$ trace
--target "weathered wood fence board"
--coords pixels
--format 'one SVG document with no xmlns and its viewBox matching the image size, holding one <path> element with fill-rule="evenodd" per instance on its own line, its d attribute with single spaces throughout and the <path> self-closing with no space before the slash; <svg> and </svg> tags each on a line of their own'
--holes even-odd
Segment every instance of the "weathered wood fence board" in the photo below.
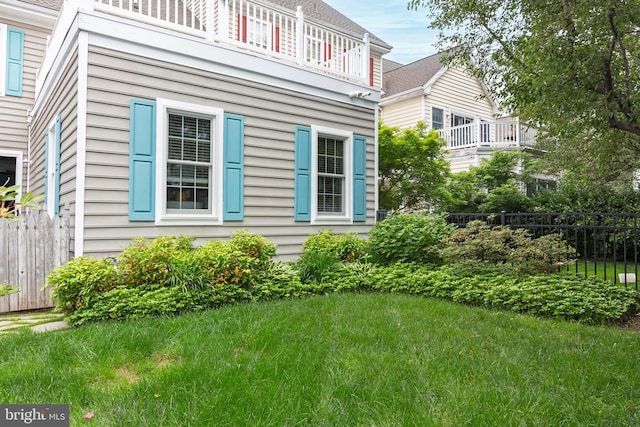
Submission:
<svg viewBox="0 0 640 427">
<path fill-rule="evenodd" d="M 33 211 L 22 215 L 16 220 L 0 219 L 0 284 L 9 284 L 20 289 L 19 293 L 0 297 L 0 313 L 47 308 L 56 305 L 51 297 L 51 288 L 44 288 L 48 274 L 56 267 L 63 264 L 69 260 L 70 252 L 69 217 L 68 209 L 63 215 L 50 218 L 46 211 Z"/>
</svg>

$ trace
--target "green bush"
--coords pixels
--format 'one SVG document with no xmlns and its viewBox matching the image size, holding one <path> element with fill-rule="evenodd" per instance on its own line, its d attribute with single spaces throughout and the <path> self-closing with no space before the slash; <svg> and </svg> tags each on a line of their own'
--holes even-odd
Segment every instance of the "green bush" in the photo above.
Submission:
<svg viewBox="0 0 640 427">
<path fill-rule="evenodd" d="M 233 234 L 231 239 L 226 245 L 230 252 L 238 252 L 248 257 L 253 258 L 256 262 L 255 269 L 264 269 L 268 268 L 271 261 L 276 255 L 276 246 L 271 242 L 263 237 L 263 236 L 252 234 L 245 230 L 238 230 Z"/>
<path fill-rule="evenodd" d="M 590 324 L 613 322 L 632 312 L 637 307 L 638 295 L 636 291 L 596 277 L 585 278 L 566 272 L 541 275 L 523 275 L 494 268 L 479 272 L 471 272 L 454 265 L 436 266 L 411 263 L 396 263 L 389 265 L 377 265 L 364 269 L 359 268 L 357 272 L 347 272 L 331 276 L 331 283 L 325 283 L 325 289 L 335 289 L 346 286 L 352 289 L 411 294 L 421 296 L 442 298 L 465 304 L 542 316 L 572 320 Z"/>
<path fill-rule="evenodd" d="M 388 218 L 375 224 L 369 235 L 369 244 L 372 252 L 382 263 L 399 262 L 408 262 L 431 263 L 440 262 L 440 251 L 444 246 L 444 241 L 453 231 L 454 227 L 446 222 L 444 216 L 432 214 L 426 215 L 415 213 L 392 213 Z"/>
<path fill-rule="evenodd" d="M 162 236 L 151 240 L 144 238 L 138 238 L 117 257 L 117 265 L 119 270 L 123 275 L 122 279 L 124 284 L 129 287 L 144 286 L 148 287 L 169 286 L 182 282 L 183 271 L 180 267 L 181 262 L 193 249 L 193 238 L 186 236 Z"/>
<path fill-rule="evenodd" d="M 360 238 L 357 234 L 352 232 L 336 235 L 334 235 L 332 230 L 325 230 L 310 236 L 303 244 L 303 253 L 299 258 L 296 264 L 299 272 L 300 279 L 305 283 L 320 283 L 326 275 L 330 273 L 338 270 L 343 262 L 349 262 L 364 261 L 369 257 L 367 249 L 367 241 Z"/>
<path fill-rule="evenodd" d="M 470 221 L 465 228 L 456 229 L 449 238 L 447 245 L 441 252 L 442 257 L 449 262 L 458 263 L 467 268 L 473 266 L 482 267 L 485 263 L 494 264 L 502 264 L 521 273 L 548 273 L 559 269 L 575 262 L 576 251 L 557 235 L 547 235 L 534 239 L 529 232 L 523 229 L 513 229 L 507 226 L 490 226 L 482 221 Z"/>
<path fill-rule="evenodd" d="M 90 307 L 97 295 L 115 288 L 120 283 L 120 278 L 112 262 L 106 259 L 98 260 L 85 257 L 78 257 L 54 269 L 47 278 L 47 286 L 52 286 L 52 297 L 57 303 L 57 308 L 65 312 L 72 312 L 83 307 Z"/>
</svg>

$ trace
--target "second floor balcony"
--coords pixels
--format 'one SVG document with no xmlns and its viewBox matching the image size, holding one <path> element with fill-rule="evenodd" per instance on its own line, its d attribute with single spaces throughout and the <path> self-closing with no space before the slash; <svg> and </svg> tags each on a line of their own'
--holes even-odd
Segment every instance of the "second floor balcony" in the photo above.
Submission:
<svg viewBox="0 0 640 427">
<path fill-rule="evenodd" d="M 311 68 L 363 84 L 373 85 L 370 43 L 368 33 L 361 38 L 309 19 L 299 5 L 295 11 L 259 0 L 65 0 L 57 22 L 48 45 L 61 44 L 67 29 L 79 10 L 103 13 L 149 24 L 217 43 L 233 46 L 284 61 Z M 44 57 L 43 68 L 47 67 L 47 61 L 53 59 Z"/>
<path fill-rule="evenodd" d="M 495 121 L 479 120 L 466 124 L 437 130 L 441 138 L 446 141 L 448 150 L 454 150 L 481 147 L 486 147 L 498 149 L 513 148 L 530 148 L 534 146 L 537 132 L 535 128 L 531 127 L 518 119 L 508 118 L 510 119 L 499 119 Z"/>
</svg>

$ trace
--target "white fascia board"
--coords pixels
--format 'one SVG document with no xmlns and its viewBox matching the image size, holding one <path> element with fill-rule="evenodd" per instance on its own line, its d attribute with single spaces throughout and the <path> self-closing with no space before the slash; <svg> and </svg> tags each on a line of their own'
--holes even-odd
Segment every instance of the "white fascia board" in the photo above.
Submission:
<svg viewBox="0 0 640 427">
<path fill-rule="evenodd" d="M 59 50 L 53 63 L 50 70 L 43 70 L 42 68 L 38 70 L 39 73 L 46 72 L 47 74 L 43 86 L 34 102 L 34 105 L 31 111 L 32 117 L 37 117 L 39 110 L 44 102 L 48 99 L 60 73 L 66 66 L 72 58 L 72 54 L 78 42 L 78 20 L 76 15 L 76 18 L 73 22 L 60 49 Z"/>
<path fill-rule="evenodd" d="M 416 87 L 400 93 L 387 97 L 380 101 L 380 106 L 384 106 L 387 105 L 410 98 L 416 97 L 424 94 L 424 90 L 423 87 Z"/>
<path fill-rule="evenodd" d="M 437 73 L 432 76 L 423 86 L 423 91 L 425 95 L 427 95 L 431 94 L 432 87 L 435 82 L 450 68 L 446 66 L 444 66 L 439 69 Z"/>
<path fill-rule="evenodd" d="M 377 108 L 380 97 L 380 91 L 365 84 L 344 80 L 293 64 L 275 60 L 187 35 L 141 23 L 127 21 L 114 17 L 98 15 L 94 13 L 80 12 L 78 16 L 78 30 L 89 32 L 89 44 L 199 69 L 298 92 L 373 109 Z M 368 98 L 349 98 L 348 94 L 354 91 L 371 92 Z M 216 60 L 223 57 L 224 61 Z"/>
<path fill-rule="evenodd" d="M 58 15 L 57 11 L 50 9 L 15 0 L 0 0 L 0 15 L 4 19 L 20 22 L 25 24 L 34 25 L 50 29 L 53 28 Z"/>
</svg>

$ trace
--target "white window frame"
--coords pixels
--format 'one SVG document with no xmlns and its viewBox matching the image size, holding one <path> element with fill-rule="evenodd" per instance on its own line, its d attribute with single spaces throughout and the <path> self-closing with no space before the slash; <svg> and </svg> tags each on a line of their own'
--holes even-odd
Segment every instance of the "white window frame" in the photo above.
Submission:
<svg viewBox="0 0 640 427">
<path fill-rule="evenodd" d="M 352 212 L 353 206 L 353 174 L 352 170 L 353 158 L 353 132 L 332 128 L 312 125 L 312 169 L 311 192 L 311 224 L 318 225 L 347 224 L 353 224 Z M 343 196 L 344 213 L 334 215 L 328 214 L 320 214 L 318 211 L 318 136 L 324 136 L 330 138 L 344 139 L 344 163 L 345 185 Z"/>
<path fill-rule="evenodd" d="M 0 157 L 14 158 L 15 162 L 15 185 L 19 186 L 17 193 L 16 199 L 20 198 L 22 194 L 23 183 L 22 182 L 23 157 L 23 153 L 19 151 L 9 150 L 0 150 Z M 4 185 L 4 182 L 0 182 L 0 186 Z"/>
<path fill-rule="evenodd" d="M 48 214 L 52 219 L 55 214 L 56 191 L 57 193 L 61 190 L 55 188 L 56 180 L 56 163 L 57 159 L 56 152 L 56 146 L 58 142 L 56 139 L 56 117 L 50 123 L 46 130 L 47 138 L 47 148 L 46 146 L 47 154 L 47 174 L 46 178 L 47 184 L 46 208 Z"/>
<path fill-rule="evenodd" d="M 7 36 L 8 28 L 6 24 L 0 24 L 0 96 L 5 96 L 6 80 L 6 76 L 7 44 Z"/>
<path fill-rule="evenodd" d="M 221 225 L 223 216 L 222 208 L 223 196 L 223 134 L 224 109 L 166 99 L 157 99 L 156 136 L 156 203 L 155 208 L 156 216 L 155 225 Z M 190 115 L 212 119 L 211 134 L 212 143 L 211 152 L 213 158 L 209 184 L 210 194 L 211 212 L 201 213 L 183 213 L 167 212 L 166 200 L 167 194 L 167 183 L 168 133 L 168 113 Z"/>
<path fill-rule="evenodd" d="M 471 124 L 476 122 L 479 119 L 476 115 L 460 111 L 451 110 L 449 113 L 449 126 L 451 127 L 460 126 L 462 125 L 453 125 L 453 120 L 454 116 L 466 118 L 464 119 L 471 119 L 471 122 L 466 124 Z"/>
<path fill-rule="evenodd" d="M 431 105 L 430 116 L 430 125 L 431 129 L 436 130 L 442 130 L 447 128 L 447 125 L 446 108 L 435 105 Z M 434 128 L 433 125 L 433 113 L 434 109 L 437 109 L 442 111 L 442 128 L 438 129 Z"/>
</svg>

